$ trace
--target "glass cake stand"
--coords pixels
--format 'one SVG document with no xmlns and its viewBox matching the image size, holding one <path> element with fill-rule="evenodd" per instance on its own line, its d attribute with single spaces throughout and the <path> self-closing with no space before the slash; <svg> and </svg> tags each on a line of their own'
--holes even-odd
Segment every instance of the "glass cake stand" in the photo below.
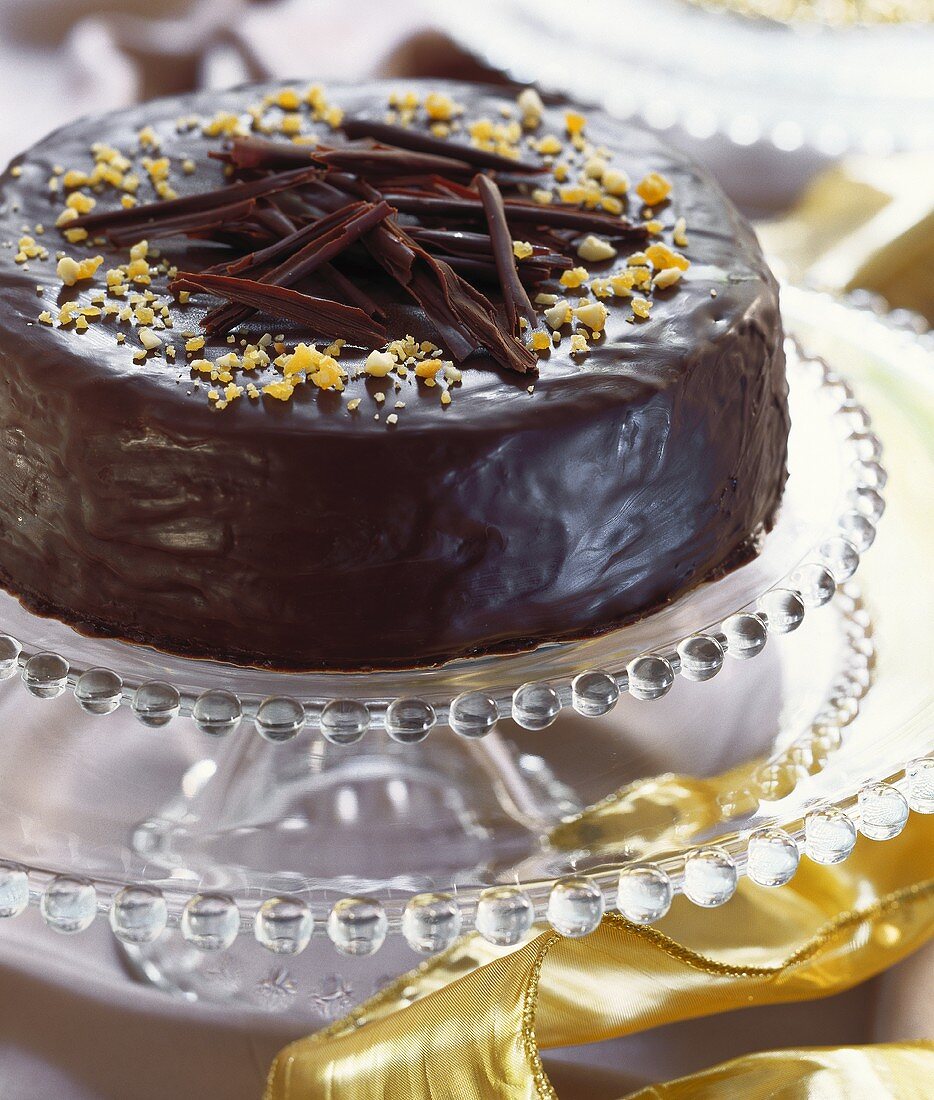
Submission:
<svg viewBox="0 0 934 1100">
<path fill-rule="evenodd" d="M 294 1014 L 306 1028 L 326 1022 L 468 930 L 508 951 L 545 921 L 569 935 L 587 934 L 610 905 L 642 923 L 660 921 L 677 893 L 703 908 L 727 902 L 742 874 L 767 888 L 789 881 L 801 856 L 832 863 L 848 856 L 859 831 L 875 840 L 898 835 L 910 811 L 934 812 L 929 649 L 915 645 L 913 571 L 924 569 L 924 536 L 916 495 L 934 474 L 928 440 L 934 396 L 926 346 L 915 334 L 817 295 L 785 291 L 792 417 L 788 485 L 780 515 L 755 561 L 639 622 L 595 639 L 413 672 L 343 675 L 273 673 L 182 659 L 111 641 L 85 638 L 59 623 L 31 615 L 9 596 L 0 598 L 0 721 L 5 731 L 0 794 L 0 916 L 11 917 L 36 904 L 50 930 L 74 934 L 106 919 L 136 973 L 164 989 L 246 1014 Z M 889 485 L 874 424 L 840 371 L 853 369 L 883 415 L 879 434 L 897 433 L 899 465 Z M 704 822 L 681 820 L 672 772 L 708 799 Z M 627 815 L 634 794 L 655 808 L 635 829 Z"/>
</svg>

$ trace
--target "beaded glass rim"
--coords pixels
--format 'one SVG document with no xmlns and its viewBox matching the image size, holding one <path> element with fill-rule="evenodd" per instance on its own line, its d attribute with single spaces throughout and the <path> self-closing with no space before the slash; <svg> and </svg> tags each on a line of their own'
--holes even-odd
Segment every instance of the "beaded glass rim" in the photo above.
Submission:
<svg viewBox="0 0 934 1100">
<path fill-rule="evenodd" d="M 619 117 L 638 118 L 657 131 L 679 128 L 695 141 L 721 137 L 735 147 L 765 146 L 786 155 L 800 151 L 835 158 L 850 150 L 882 155 L 897 149 L 930 148 L 928 113 L 932 84 L 928 59 L 934 35 L 931 25 L 875 25 L 871 27 L 792 27 L 708 10 L 676 0 L 601 0 L 588 6 L 587 18 L 571 19 L 563 0 L 481 0 L 480 5 L 450 9 L 445 30 L 462 46 L 519 83 L 533 84 L 603 106 Z M 678 43 L 678 65 L 671 65 L 670 50 L 646 48 L 648 43 Z M 879 79 L 870 88 L 859 76 L 870 68 Z"/>
<path fill-rule="evenodd" d="M 0 918 L 14 918 L 34 904 L 49 927 L 62 934 L 87 930 L 99 916 L 107 918 L 116 937 L 126 944 L 151 944 L 168 928 L 178 928 L 185 941 L 207 952 L 228 949 L 240 937 L 254 936 L 260 945 L 276 955 L 298 955 L 315 936 L 327 935 L 338 952 L 355 957 L 375 954 L 390 933 L 400 933 L 418 954 L 432 954 L 447 948 L 463 933 L 473 929 L 495 946 L 515 947 L 544 924 L 565 936 L 578 937 L 592 933 L 610 908 L 636 924 L 652 924 L 664 917 L 678 893 L 702 908 L 716 908 L 731 899 L 742 876 L 767 889 L 785 885 L 794 877 L 802 855 L 826 866 L 843 862 L 854 849 L 858 833 L 875 842 L 891 839 L 902 833 L 911 812 L 934 814 L 934 757 L 922 757 L 877 781 L 866 783 L 838 799 L 813 805 L 803 817 L 780 826 L 765 825 L 719 838 L 716 844 L 697 846 L 650 862 L 634 863 L 544 882 L 496 886 L 466 893 L 427 893 L 385 901 L 366 896 L 344 897 L 327 908 L 290 895 L 237 901 L 229 894 L 206 891 L 190 895 L 149 885 L 96 881 L 0 860 Z"/>
<path fill-rule="evenodd" d="M 0 593 L 0 678 L 20 675 L 25 688 L 38 698 L 55 698 L 70 690 L 84 711 L 103 716 L 126 704 L 144 726 L 162 727 L 178 716 L 190 717 L 204 733 L 223 738 L 248 719 L 268 742 L 281 743 L 310 728 L 337 745 L 353 744 L 370 729 L 384 729 L 398 743 L 416 744 L 441 724 L 470 739 L 490 733 L 500 718 L 510 717 L 526 730 L 545 730 L 567 706 L 590 718 L 609 713 L 623 692 L 645 702 L 660 699 L 679 677 L 702 682 L 719 673 L 726 657 L 746 660 L 760 654 L 770 635 L 795 631 L 808 611 L 824 606 L 857 569 L 861 555 L 871 546 L 885 506 L 881 443 L 849 383 L 818 358 L 805 355 L 791 339 L 786 345 L 792 399 L 808 427 L 796 427 L 795 407 L 790 444 L 792 475 L 776 525 L 762 540 L 758 559 L 723 579 L 702 586 L 640 622 L 588 640 L 543 646 L 525 653 L 466 659 L 438 668 L 403 672 L 288 674 L 186 660 L 124 643 L 85 638 L 59 623 L 30 615 L 10 595 Z M 795 451 L 804 432 L 828 439 L 819 461 L 798 475 L 798 498 L 827 499 L 828 511 L 790 517 Z M 44 644 L 52 631 L 57 648 Z"/>
</svg>

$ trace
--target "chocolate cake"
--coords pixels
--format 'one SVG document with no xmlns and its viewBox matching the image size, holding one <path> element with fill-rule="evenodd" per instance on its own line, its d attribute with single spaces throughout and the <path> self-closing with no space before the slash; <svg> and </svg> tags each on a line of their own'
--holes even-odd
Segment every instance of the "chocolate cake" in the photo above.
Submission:
<svg viewBox="0 0 934 1100">
<path fill-rule="evenodd" d="M 528 91 L 416 82 L 405 86 L 254 86 L 157 102 L 68 125 L 16 159 L 0 182 L 0 582 L 28 606 L 80 628 L 184 654 L 273 667 L 356 669 L 418 665 L 594 634 L 639 616 L 749 557 L 780 505 L 789 425 L 777 289 L 750 228 L 707 175 L 645 131 Z"/>
</svg>

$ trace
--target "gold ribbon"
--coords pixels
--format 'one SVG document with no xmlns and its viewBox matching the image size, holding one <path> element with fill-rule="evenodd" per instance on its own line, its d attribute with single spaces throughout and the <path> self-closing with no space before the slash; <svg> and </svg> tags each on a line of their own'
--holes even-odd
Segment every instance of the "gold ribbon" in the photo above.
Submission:
<svg viewBox="0 0 934 1100">
<path fill-rule="evenodd" d="M 739 1096 L 746 1100 L 818 1100 L 824 1097 L 837 1097 L 849 1100 L 882 1100 L 891 1096 L 903 1100 L 926 1100 L 930 1095 L 930 1083 L 934 1078 L 934 1043 L 916 1042 L 827 1049 L 808 1048 L 752 1054 L 678 1080 L 646 1088 L 631 1095 L 627 1100 L 735 1100 Z"/>
<path fill-rule="evenodd" d="M 754 1005 L 813 999 L 840 992 L 888 968 L 926 941 L 934 928 L 934 819 L 914 815 L 901 837 L 881 845 L 861 837 L 850 859 L 831 868 L 803 860 L 795 879 L 776 891 L 743 881 L 733 900 L 717 911 L 701 910 L 679 897 L 658 928 L 643 928 L 609 913 L 595 933 L 576 941 L 546 931 L 508 955 L 472 934 L 389 987 L 330 1028 L 288 1046 L 273 1062 L 265 1100 L 412 1100 L 419 1097 L 489 1100 L 554 1100 L 555 1094 L 543 1067 L 539 1051 L 630 1034 L 667 1023 Z M 706 1090 L 689 1095 L 766 1095 L 768 1076 L 843 1082 L 836 1095 L 861 1095 L 847 1090 L 847 1075 L 858 1080 L 857 1061 L 876 1072 L 914 1080 L 931 1053 L 925 1047 L 866 1048 L 857 1058 L 842 1052 L 789 1052 L 729 1063 L 698 1077 Z M 681 1081 L 641 1096 L 687 1096 Z M 811 1096 L 805 1083 L 790 1096 Z"/>
</svg>

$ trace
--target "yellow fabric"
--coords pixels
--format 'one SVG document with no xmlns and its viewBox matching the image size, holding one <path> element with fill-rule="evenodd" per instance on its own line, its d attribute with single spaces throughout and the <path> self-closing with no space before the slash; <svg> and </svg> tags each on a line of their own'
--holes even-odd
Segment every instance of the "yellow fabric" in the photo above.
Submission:
<svg viewBox="0 0 934 1100">
<path fill-rule="evenodd" d="M 270 1074 L 265 1100 L 439 1100 L 551 1100 L 555 1095 L 541 1064 L 539 1049 L 581 1044 L 740 1007 L 818 998 L 845 990 L 891 966 L 927 940 L 934 929 L 934 819 L 913 815 L 903 835 L 882 845 L 860 838 L 851 858 L 834 868 L 803 861 L 792 883 L 772 891 L 743 880 L 735 897 L 718 911 L 702 910 L 679 898 L 658 928 L 640 928 L 611 913 L 592 936 L 572 941 L 546 931 L 519 950 L 505 955 L 473 934 L 391 986 L 331 1028 L 290 1045 L 277 1057 Z M 929 1057 L 924 1047 L 867 1048 L 862 1054 L 797 1052 L 740 1060 L 699 1076 L 710 1097 L 728 1096 L 730 1074 L 739 1082 L 789 1079 L 787 1096 L 851 1096 L 847 1082 L 869 1071 L 912 1082 Z M 642 1096 L 682 1096 L 685 1083 L 674 1082 Z M 770 1095 L 765 1086 L 741 1084 L 732 1095 Z M 812 1091 L 833 1079 L 833 1091 Z"/>
<path fill-rule="evenodd" d="M 934 1043 L 895 1043 L 858 1047 L 796 1049 L 752 1054 L 690 1076 L 641 1090 L 631 1095 L 627 1100 L 737 1100 L 827 1100 L 929 1100 L 934 1080 Z"/>
</svg>

